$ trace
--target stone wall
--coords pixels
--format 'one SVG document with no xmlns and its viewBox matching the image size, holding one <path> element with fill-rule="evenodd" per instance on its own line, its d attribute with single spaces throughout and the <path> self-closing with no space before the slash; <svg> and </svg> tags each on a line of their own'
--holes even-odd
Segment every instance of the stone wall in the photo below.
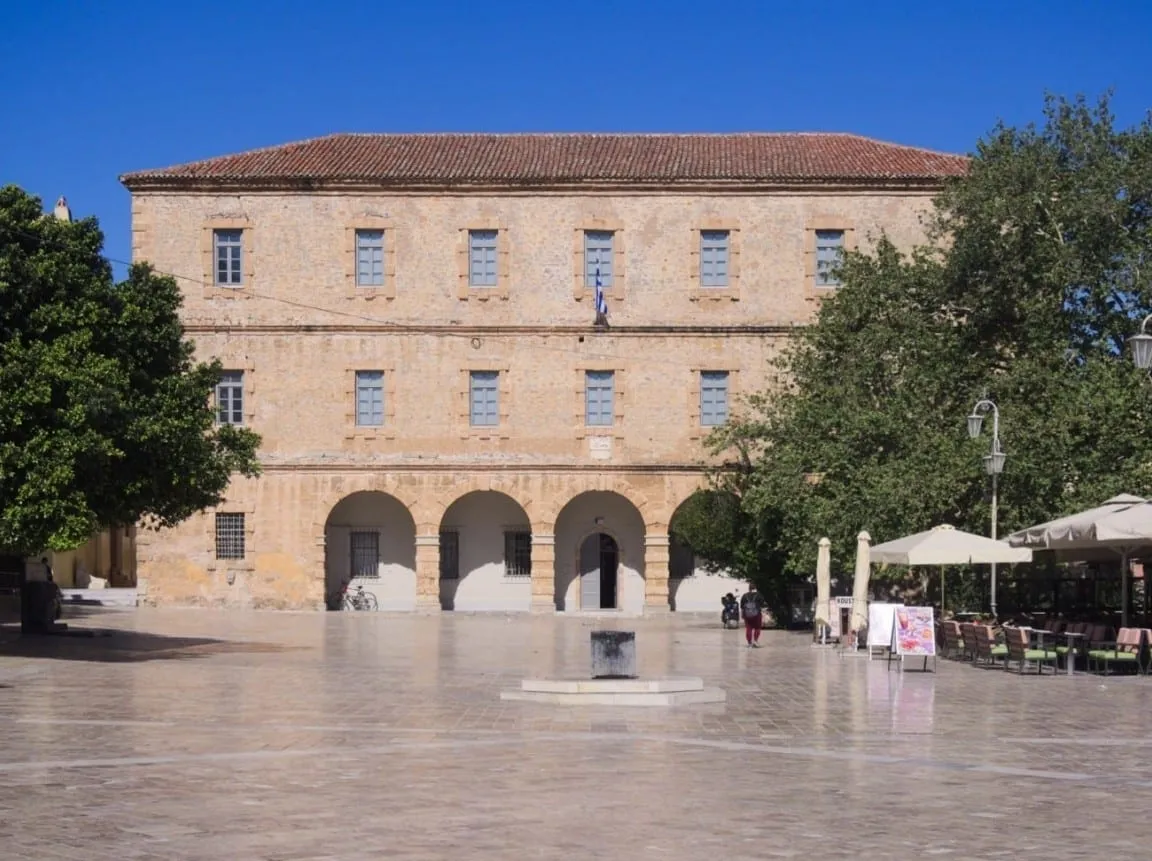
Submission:
<svg viewBox="0 0 1152 861">
<path fill-rule="evenodd" d="M 619 608 L 633 612 L 666 608 L 717 609 L 732 580 L 698 575 L 668 587 L 668 524 L 677 506 L 704 482 L 705 460 L 699 402 L 700 371 L 728 370 L 733 410 L 742 395 L 776 386 L 768 364 L 828 292 L 813 281 L 815 229 L 843 229 L 848 246 L 869 244 L 883 229 L 904 248 L 922 239 L 928 192 L 891 190 L 581 192 L 541 191 L 399 192 L 146 192 L 133 195 L 133 256 L 179 277 L 185 298 L 184 319 L 199 353 L 244 374 L 245 422 L 263 436 L 264 477 L 236 483 L 219 512 L 245 514 L 245 559 L 235 562 L 215 559 L 214 511 L 138 541 L 138 574 L 151 603 L 317 608 L 348 567 L 348 540 L 353 527 L 379 530 L 380 576 L 365 584 L 391 609 L 573 609 L 579 605 L 579 542 L 600 529 L 620 542 Z M 615 230 L 615 280 L 607 289 L 610 329 L 593 331 L 592 293 L 581 278 L 582 230 Z M 703 288 L 696 279 L 700 229 L 731 230 L 730 287 Z M 470 428 L 466 380 L 473 370 L 500 371 L 500 422 L 496 428 Z M 615 424 L 603 430 L 584 427 L 583 379 L 590 369 L 616 372 Z M 212 286 L 212 230 L 242 229 L 244 286 L 228 289 Z M 495 288 L 467 286 L 467 230 L 498 229 L 499 278 Z M 489 544 L 514 520 L 532 532 L 531 580 L 506 577 Z M 385 231 L 385 283 L 369 289 L 354 284 L 354 230 Z M 384 371 L 384 427 L 355 427 L 354 378 L 356 370 Z M 440 582 L 439 531 L 461 530 L 461 580 Z M 341 504 L 361 491 L 388 495 Z M 503 494 L 464 500 L 474 492 Z"/>
</svg>

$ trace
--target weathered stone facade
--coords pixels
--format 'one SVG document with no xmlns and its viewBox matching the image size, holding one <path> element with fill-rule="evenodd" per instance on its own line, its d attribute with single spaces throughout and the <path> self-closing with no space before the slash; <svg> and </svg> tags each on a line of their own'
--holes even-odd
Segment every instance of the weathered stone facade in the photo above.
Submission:
<svg viewBox="0 0 1152 861">
<path fill-rule="evenodd" d="M 263 477 L 235 483 L 221 512 L 244 514 L 244 559 L 216 559 L 214 511 L 161 534 L 138 534 L 138 579 L 153 603 L 316 608 L 349 576 L 349 535 L 369 529 L 379 536 L 378 576 L 363 581 L 387 609 L 570 610 L 581 608 L 580 548 L 589 536 L 610 535 L 618 548 L 608 605 L 626 611 L 715 608 L 732 581 L 699 573 L 670 581 L 668 527 L 677 507 L 703 482 L 700 371 L 728 371 L 731 410 L 741 395 L 773 387 L 768 364 L 794 328 L 808 322 L 825 292 L 815 280 L 815 230 L 841 230 L 845 247 L 870 244 L 882 230 L 904 247 L 921 240 L 932 180 L 760 184 L 600 183 L 596 187 L 385 183 L 352 187 L 320 178 L 305 187 L 273 177 L 219 181 L 131 177 L 134 257 L 182 278 L 186 327 L 200 354 L 243 374 L 243 421 L 263 436 Z M 609 329 L 593 328 L 593 291 L 583 278 L 583 236 L 587 229 L 614 233 L 614 279 L 607 289 Z M 498 281 L 491 287 L 468 287 L 468 230 L 497 230 Z M 469 414 L 469 372 L 499 371 L 499 419 L 496 427 L 472 427 Z M 585 427 L 585 371 L 614 371 L 614 421 L 610 427 Z M 214 230 L 241 230 L 243 279 L 239 286 L 214 286 Z M 728 231 L 728 284 L 721 288 L 700 285 L 700 231 Z M 383 282 L 370 288 L 355 285 L 355 231 L 383 231 Z M 355 371 L 383 371 L 383 426 L 356 427 Z M 496 533 L 531 532 L 531 572 L 509 569 Z M 441 577 L 441 531 L 458 535 L 459 576 Z"/>
</svg>

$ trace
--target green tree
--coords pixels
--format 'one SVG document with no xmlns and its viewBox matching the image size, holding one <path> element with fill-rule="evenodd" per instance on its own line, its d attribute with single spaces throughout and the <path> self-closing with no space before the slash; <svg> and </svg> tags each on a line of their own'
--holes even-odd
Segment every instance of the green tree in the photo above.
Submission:
<svg viewBox="0 0 1152 861">
<path fill-rule="evenodd" d="M 0 548 L 25 554 L 77 546 L 100 528 L 137 523 L 168 527 L 220 501 L 233 475 L 255 476 L 259 470 L 256 458 L 259 437 L 247 429 L 215 425 L 209 401 L 221 369 L 217 363 L 196 363 L 178 317 L 181 296 L 173 279 L 157 275 L 147 265 L 132 265 L 126 280 L 117 284 L 102 253 L 103 237 L 94 218 L 69 223 L 44 214 L 41 201 L 12 185 L 0 189 Z"/>
<path fill-rule="evenodd" d="M 937 198 L 930 245 L 903 255 L 881 235 L 871 252 L 848 254 L 840 271 L 844 286 L 823 302 L 815 324 L 799 333 L 774 369 L 781 385 L 751 399 L 746 415 L 711 438 L 714 451 L 739 455 L 717 475 L 718 487 L 732 487 L 734 465 L 748 464 L 736 487 L 742 516 L 760 525 L 760 533 L 781 561 L 784 579 L 807 577 L 814 569 L 816 542 L 823 534 L 832 539 L 834 559 L 847 568 L 861 528 L 881 542 L 943 522 L 986 534 L 990 519 L 987 478 L 981 465 L 990 437 L 970 441 L 964 419 L 982 394 L 994 398 L 1001 410 L 1001 438 L 1009 459 L 999 487 L 1001 533 L 1099 502 L 1115 492 L 1152 490 L 1152 388 L 1123 350 L 1152 301 L 1152 122 L 1117 131 L 1105 99 L 1098 105 L 1052 98 L 1043 128 L 997 128 L 977 147 L 968 175 L 950 183 Z"/>
<path fill-rule="evenodd" d="M 765 519 L 750 516 L 742 503 L 743 496 L 736 490 L 739 481 L 731 480 L 729 486 L 723 489 L 710 488 L 697 491 L 680 506 L 670 525 L 672 535 L 689 546 L 707 571 L 753 582 L 776 618 L 786 618 L 790 580 L 785 576 L 781 557 L 774 544 L 775 531 Z"/>
</svg>

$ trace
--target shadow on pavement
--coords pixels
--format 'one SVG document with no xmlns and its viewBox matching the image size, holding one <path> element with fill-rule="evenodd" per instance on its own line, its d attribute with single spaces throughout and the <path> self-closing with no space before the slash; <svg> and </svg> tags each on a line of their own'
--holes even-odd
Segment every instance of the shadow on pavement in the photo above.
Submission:
<svg viewBox="0 0 1152 861">
<path fill-rule="evenodd" d="M 0 620 L 0 657 L 51 660 L 105 662 L 135 662 L 161 660 L 191 660 L 223 654 L 253 654 L 286 652 L 292 648 L 266 643 L 221 640 L 213 638 L 170 636 L 148 632 L 94 627 L 70 627 L 57 633 L 42 635 L 22 635 L 18 621 Z M 72 613 L 64 619 L 65 623 L 87 614 Z"/>
</svg>

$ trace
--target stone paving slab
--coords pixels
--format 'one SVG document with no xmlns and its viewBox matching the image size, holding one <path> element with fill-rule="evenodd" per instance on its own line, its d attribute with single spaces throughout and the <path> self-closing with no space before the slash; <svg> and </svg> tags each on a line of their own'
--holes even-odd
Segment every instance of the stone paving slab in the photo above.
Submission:
<svg viewBox="0 0 1152 861">
<path fill-rule="evenodd" d="M 91 612 L 69 620 L 74 628 L 108 635 L 21 641 L 0 627 L 0 845 L 5 859 L 180 859 L 513 859 L 1015 858 L 1144 857 L 1152 802 L 1152 679 L 1027 677 L 940 661 L 937 674 L 905 674 L 810 646 L 805 636 L 768 631 L 761 650 L 744 649 L 741 631 L 725 631 L 707 619 L 588 620 L 531 616 L 243 613 L 141 609 Z M 727 691 L 727 703 L 662 709 L 570 708 L 500 700 L 499 693 L 526 678 L 571 678 L 587 672 L 589 630 L 617 625 L 636 630 L 639 670 L 649 677 L 696 676 Z"/>
</svg>

